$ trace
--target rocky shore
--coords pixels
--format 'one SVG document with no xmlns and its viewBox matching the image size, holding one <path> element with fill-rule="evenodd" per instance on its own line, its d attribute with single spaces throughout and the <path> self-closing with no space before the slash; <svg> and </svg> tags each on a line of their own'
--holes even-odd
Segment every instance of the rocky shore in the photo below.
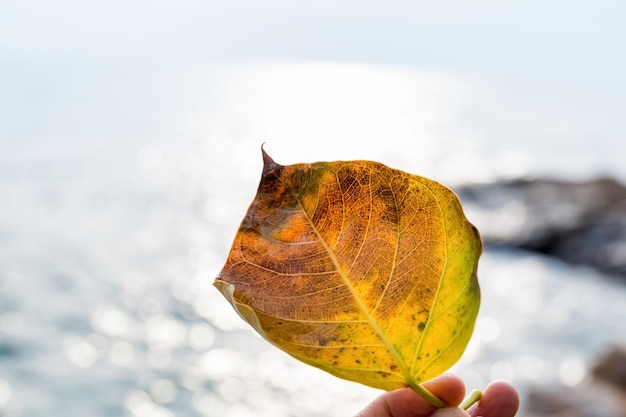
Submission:
<svg viewBox="0 0 626 417">
<path fill-rule="evenodd" d="M 505 245 L 540 252 L 547 255 L 554 256 L 571 263 L 594 267 L 610 276 L 622 278 L 626 283 L 626 186 L 612 179 L 603 178 L 584 182 L 570 182 L 547 179 L 528 180 L 524 179 L 466 186 L 456 190 L 464 205 L 469 216 L 479 229 L 486 245 Z"/>
<path fill-rule="evenodd" d="M 507 246 L 533 251 L 558 258 L 569 263 L 597 269 L 607 276 L 626 283 L 626 186 L 612 179 L 602 178 L 583 182 L 571 182 L 549 179 L 524 179 L 466 186 L 456 190 L 462 200 L 468 215 L 480 230 L 486 245 Z M 626 347 L 607 347 L 606 353 L 597 359 L 588 378 L 575 387 L 553 386 L 532 386 L 523 400 L 522 417 L 626 417 Z"/>
</svg>

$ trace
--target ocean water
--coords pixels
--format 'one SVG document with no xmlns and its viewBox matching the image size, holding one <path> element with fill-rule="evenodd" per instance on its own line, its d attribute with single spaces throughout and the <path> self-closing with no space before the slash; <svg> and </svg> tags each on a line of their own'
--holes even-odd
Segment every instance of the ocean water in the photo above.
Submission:
<svg viewBox="0 0 626 417">
<path fill-rule="evenodd" d="M 42 415 L 53 416 L 342 416 L 351 416 L 380 393 L 376 390 L 340 380 L 290 358 L 255 335 L 212 287 L 238 226 L 256 190 L 262 166 L 260 145 L 280 164 L 345 159 L 371 159 L 454 186 L 503 178 L 547 176 L 577 179 L 609 174 L 624 181 L 624 121 L 618 117 L 624 103 L 610 96 L 583 100 L 585 92 L 556 90 L 544 85 L 518 85 L 417 68 L 313 62 L 270 62 L 204 63 L 174 70 L 54 61 L 43 67 L 24 63 L 5 67 L 0 102 L 0 216 L 0 416 L 9 417 Z M 507 379 L 523 392 L 531 385 L 584 383 L 594 358 L 613 344 L 625 344 L 626 288 L 590 270 L 521 251 L 486 249 L 478 272 L 484 296 L 476 331 L 463 359 L 452 369 L 465 379 L 469 388 L 482 388 L 492 379 Z"/>
</svg>

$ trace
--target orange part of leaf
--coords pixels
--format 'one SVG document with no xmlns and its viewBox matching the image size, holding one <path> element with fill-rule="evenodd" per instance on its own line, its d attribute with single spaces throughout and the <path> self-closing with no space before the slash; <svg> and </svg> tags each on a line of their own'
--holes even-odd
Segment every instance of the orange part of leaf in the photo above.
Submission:
<svg viewBox="0 0 626 417">
<path fill-rule="evenodd" d="M 478 231 L 466 220 L 458 199 L 452 191 L 437 182 L 369 161 L 344 161 L 280 166 L 264 152 L 264 168 L 257 194 L 239 228 L 226 263 L 215 284 L 242 317 L 270 342 L 296 358 L 340 377 L 387 390 L 416 385 L 443 373 L 460 358 L 472 333 L 481 298 L 475 271 L 482 248 Z"/>
</svg>

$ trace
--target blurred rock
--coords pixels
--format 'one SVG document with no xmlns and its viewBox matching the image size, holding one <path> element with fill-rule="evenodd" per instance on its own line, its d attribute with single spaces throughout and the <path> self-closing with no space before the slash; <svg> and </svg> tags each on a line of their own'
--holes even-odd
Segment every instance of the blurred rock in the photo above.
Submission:
<svg viewBox="0 0 626 417">
<path fill-rule="evenodd" d="M 600 179 L 584 182 L 571 182 L 543 179 L 531 180 L 518 180 L 466 186 L 456 190 L 462 200 L 468 216 L 480 230 L 486 244 L 513 246 L 556 256 L 569 262 L 592 266 L 604 272 L 626 278 L 626 187 L 612 179 Z"/>
<path fill-rule="evenodd" d="M 572 388 L 535 388 L 530 391 L 523 403 L 523 412 L 520 417 L 626 417 L 626 408 L 623 398 L 610 387 L 592 384 L 587 386 Z"/>
<path fill-rule="evenodd" d="M 623 394 L 626 398 L 626 348 L 620 347 L 615 347 L 599 359 L 592 372 L 595 377 L 606 382 L 623 391 Z"/>
<path fill-rule="evenodd" d="M 626 348 L 614 348 L 598 359 L 592 371 L 592 377 L 584 383 L 575 387 L 536 387 L 531 389 L 523 403 L 524 407 L 522 417 L 545 417 L 549 416 L 556 417 L 626 417 Z"/>
</svg>

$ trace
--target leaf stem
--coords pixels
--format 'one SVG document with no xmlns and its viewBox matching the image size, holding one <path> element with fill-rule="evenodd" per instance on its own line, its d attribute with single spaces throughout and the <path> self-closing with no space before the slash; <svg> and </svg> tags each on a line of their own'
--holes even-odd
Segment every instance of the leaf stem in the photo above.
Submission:
<svg viewBox="0 0 626 417">
<path fill-rule="evenodd" d="M 409 386 L 414 391 L 436 408 L 442 408 L 446 407 L 446 404 L 433 394 L 430 391 L 420 384 L 410 383 Z"/>
<path fill-rule="evenodd" d="M 466 410 L 470 407 L 475 403 L 479 401 L 482 397 L 482 392 L 479 390 L 473 390 L 463 401 L 460 405 L 459 407 L 465 410 Z"/>
</svg>

